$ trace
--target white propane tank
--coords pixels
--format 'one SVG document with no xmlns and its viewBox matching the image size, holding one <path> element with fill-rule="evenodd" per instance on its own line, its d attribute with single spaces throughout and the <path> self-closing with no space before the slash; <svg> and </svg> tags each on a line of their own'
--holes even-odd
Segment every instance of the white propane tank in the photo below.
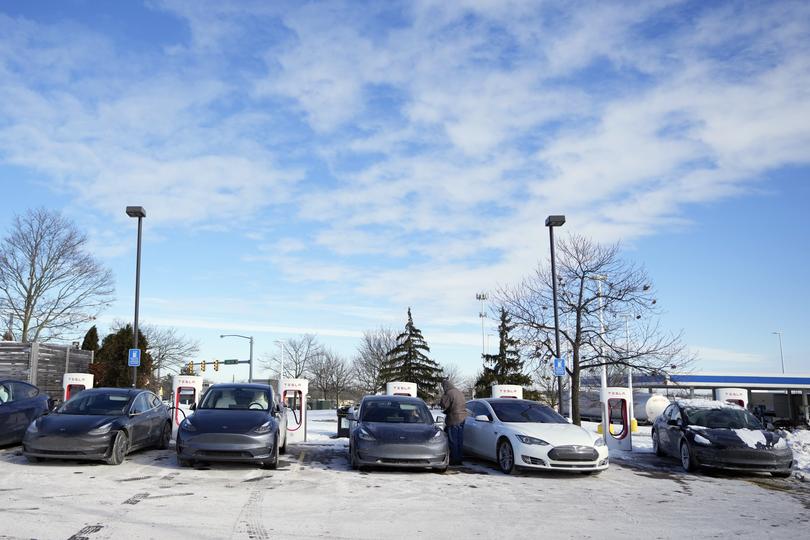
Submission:
<svg viewBox="0 0 810 540">
<path fill-rule="evenodd" d="M 665 396 L 659 394 L 655 394 L 650 396 L 645 405 L 645 410 L 647 417 L 647 421 L 650 423 L 654 423 L 658 416 L 662 414 L 670 402 Z"/>
<path fill-rule="evenodd" d="M 523 389 L 520 385 L 497 384 L 493 384 L 491 387 L 491 394 L 492 398 L 504 398 L 523 399 Z"/>
<path fill-rule="evenodd" d="M 386 384 L 386 395 L 393 396 L 404 396 L 417 397 L 417 387 L 416 383 L 394 381 L 396 382 L 390 382 Z"/>
</svg>

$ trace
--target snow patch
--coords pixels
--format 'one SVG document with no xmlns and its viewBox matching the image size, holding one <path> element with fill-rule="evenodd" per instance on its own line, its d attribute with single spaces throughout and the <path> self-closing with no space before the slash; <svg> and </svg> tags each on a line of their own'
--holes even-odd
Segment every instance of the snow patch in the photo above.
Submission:
<svg viewBox="0 0 810 540">
<path fill-rule="evenodd" d="M 739 405 L 724 401 L 701 399 L 683 399 L 679 398 L 674 400 L 683 407 L 689 408 L 712 409 L 732 408 L 733 409 L 743 409 Z"/>
<path fill-rule="evenodd" d="M 754 449 L 766 446 L 767 444 L 764 434 L 760 430 L 742 429 L 734 429 L 735 434 L 749 447 Z"/>
<path fill-rule="evenodd" d="M 799 430 L 792 433 L 785 433 L 787 442 L 790 446 L 793 453 L 794 461 L 794 468 L 810 474 L 810 431 L 806 430 Z"/>
</svg>

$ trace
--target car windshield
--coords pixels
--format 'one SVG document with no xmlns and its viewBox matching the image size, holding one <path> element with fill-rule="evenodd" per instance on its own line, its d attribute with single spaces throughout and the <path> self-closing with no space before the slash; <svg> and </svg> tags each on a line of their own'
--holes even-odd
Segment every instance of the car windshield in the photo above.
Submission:
<svg viewBox="0 0 810 540">
<path fill-rule="evenodd" d="M 131 399 L 131 397 L 128 393 L 118 392 L 94 392 L 84 391 L 63 404 L 56 413 L 78 415 L 122 415 Z"/>
<path fill-rule="evenodd" d="M 724 407 L 720 408 L 685 408 L 686 421 L 688 425 L 702 426 L 707 428 L 750 429 L 762 430 L 763 427 L 759 420 L 747 410 L 730 407 Z"/>
<path fill-rule="evenodd" d="M 560 423 L 567 424 L 568 421 L 546 405 L 524 401 L 514 401 L 489 402 L 497 417 L 503 422 L 520 422 L 543 423 Z"/>
<path fill-rule="evenodd" d="M 269 390 L 253 388 L 227 387 L 219 388 L 211 387 L 205 395 L 199 407 L 201 409 L 257 410 L 268 410 L 272 400 L 272 392 Z"/>
<path fill-rule="evenodd" d="M 361 421 L 366 422 L 397 423 L 410 423 L 433 424 L 434 420 L 426 405 L 419 403 L 391 400 L 374 400 L 364 404 L 361 419 Z"/>
</svg>

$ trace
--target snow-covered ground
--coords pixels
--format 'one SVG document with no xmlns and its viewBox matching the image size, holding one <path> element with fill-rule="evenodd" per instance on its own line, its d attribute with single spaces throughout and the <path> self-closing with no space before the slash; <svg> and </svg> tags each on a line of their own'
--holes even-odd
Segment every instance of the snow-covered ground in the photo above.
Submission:
<svg viewBox="0 0 810 540">
<path fill-rule="evenodd" d="M 794 478 L 782 481 L 763 475 L 685 474 L 675 460 L 660 460 L 649 452 L 649 428 L 633 437 L 639 450 L 624 456 L 600 476 L 558 473 L 526 473 L 504 476 L 490 464 L 473 460 L 444 474 L 382 470 L 360 472 L 349 469 L 346 439 L 333 439 L 337 425 L 334 411 L 309 411 L 308 443 L 291 446 L 276 472 L 245 465 L 215 464 L 179 469 L 171 451 L 143 451 L 130 455 L 121 467 L 68 461 L 28 464 L 16 447 L 0 449 L 0 538 L 77 538 L 96 539 L 179 538 L 211 539 L 230 538 L 495 538 L 627 538 L 738 537 L 806 537 L 810 492 L 810 483 Z M 792 444 L 808 444 L 802 434 Z"/>
</svg>

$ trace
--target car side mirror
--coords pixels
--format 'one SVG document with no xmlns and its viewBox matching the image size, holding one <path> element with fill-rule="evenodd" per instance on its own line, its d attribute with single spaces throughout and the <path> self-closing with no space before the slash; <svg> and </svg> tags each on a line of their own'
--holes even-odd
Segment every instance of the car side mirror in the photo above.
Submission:
<svg viewBox="0 0 810 540">
<path fill-rule="evenodd" d="M 677 426 L 678 425 L 678 421 L 670 418 L 670 419 L 667 420 L 667 425 L 673 426 Z"/>
<path fill-rule="evenodd" d="M 475 421 L 484 422 L 490 422 L 490 420 L 488 416 L 484 415 L 479 415 L 475 416 Z"/>
</svg>

